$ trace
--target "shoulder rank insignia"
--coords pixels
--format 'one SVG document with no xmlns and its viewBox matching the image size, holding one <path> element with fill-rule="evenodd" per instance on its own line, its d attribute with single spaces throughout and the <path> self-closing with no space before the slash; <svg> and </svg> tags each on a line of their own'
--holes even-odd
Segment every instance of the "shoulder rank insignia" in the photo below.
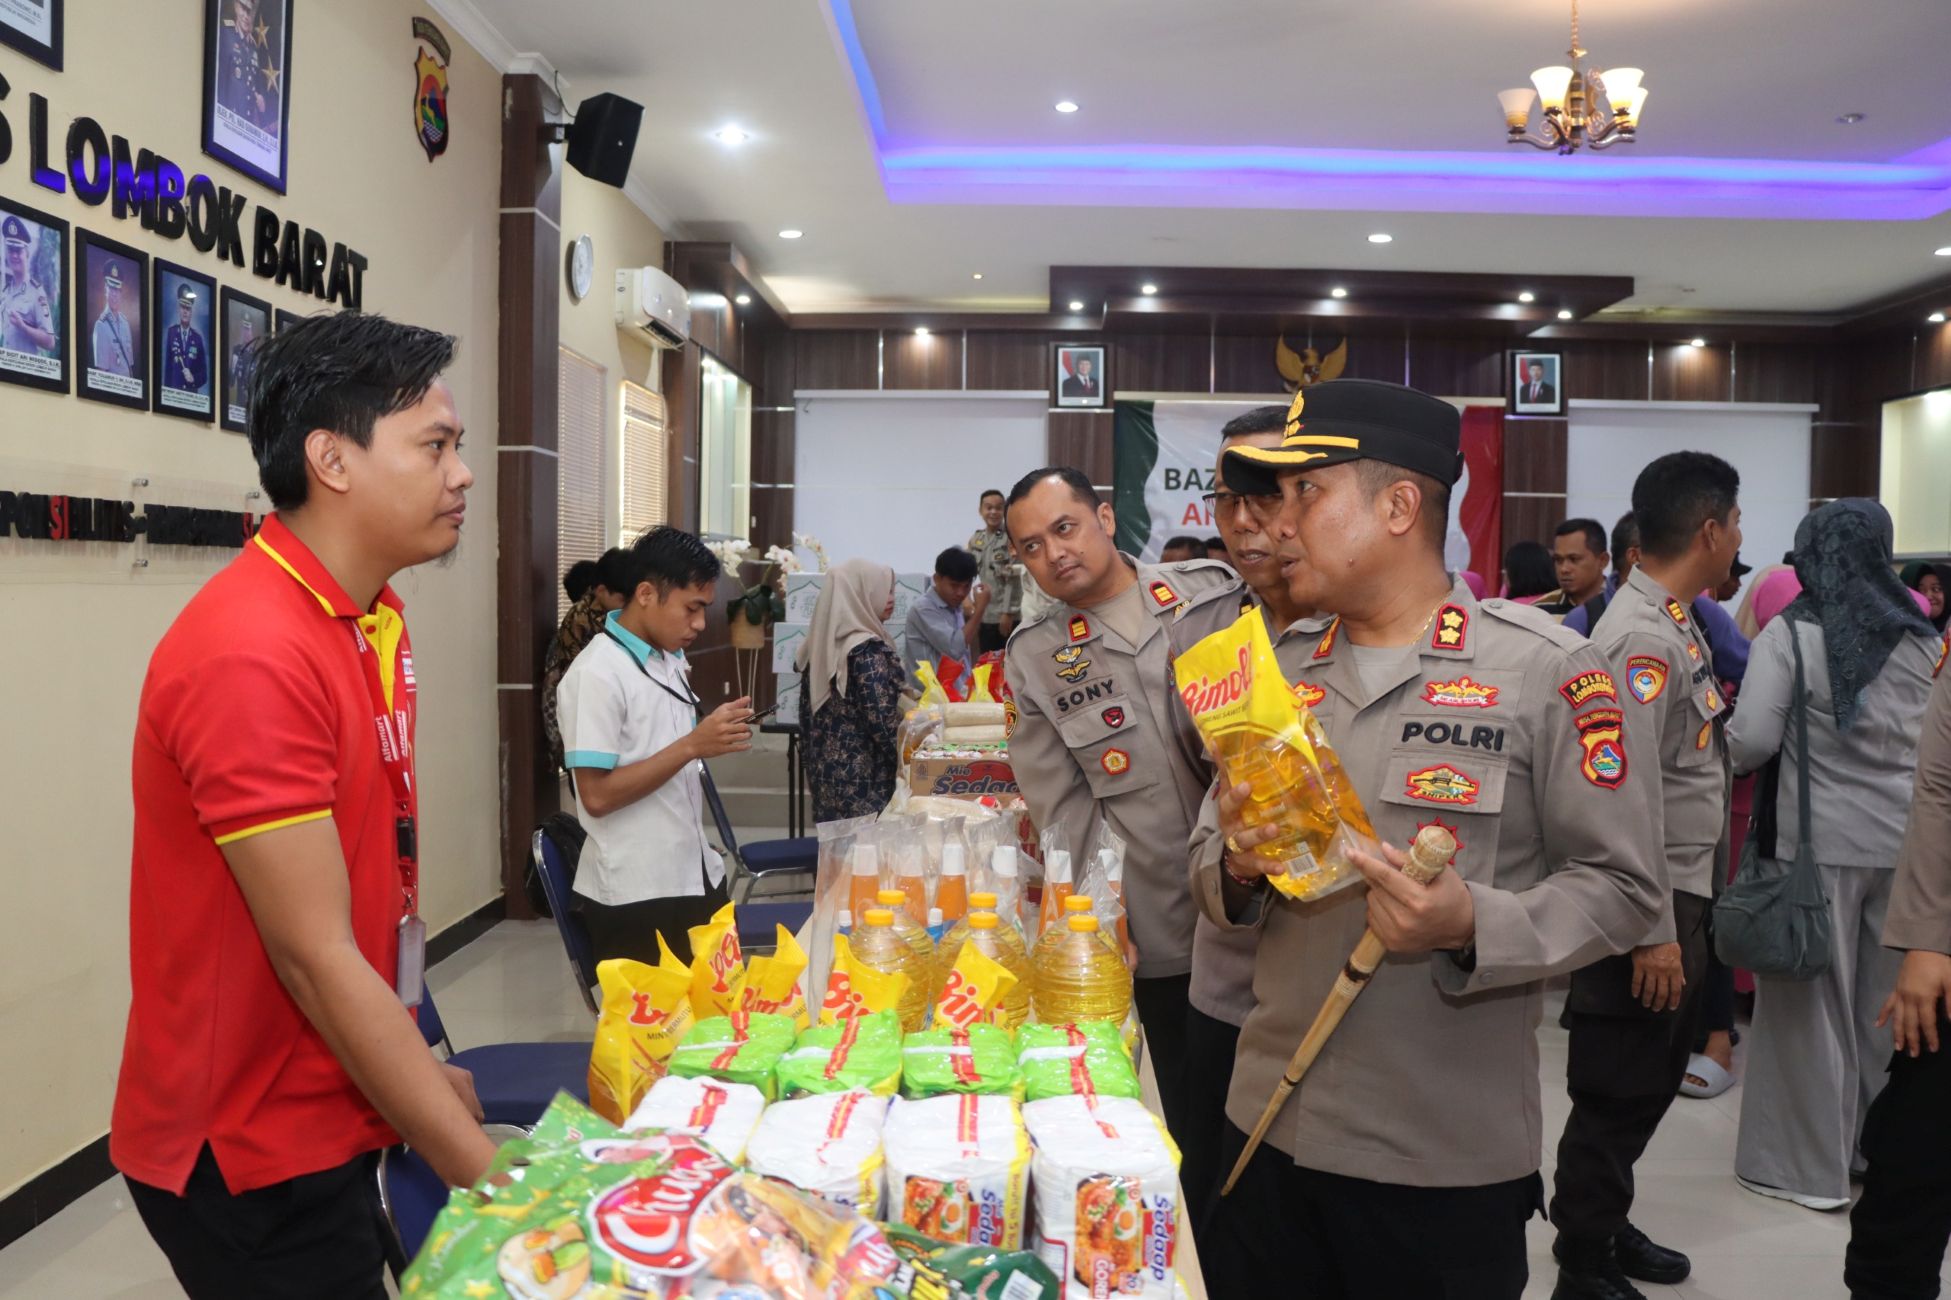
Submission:
<svg viewBox="0 0 1951 1300">
<path fill-rule="evenodd" d="M 1677 627 L 1686 628 L 1688 624 L 1686 611 L 1676 600 L 1669 598 L 1664 605 L 1665 612 Z"/>
<path fill-rule="evenodd" d="M 1179 596 L 1165 580 L 1154 580 L 1149 587 L 1149 591 L 1157 607 L 1161 609 L 1169 608 L 1180 600 Z"/>
<path fill-rule="evenodd" d="M 1068 629 L 1069 640 L 1074 644 L 1087 640 L 1091 634 L 1090 624 L 1084 615 L 1075 615 L 1069 620 Z"/>
<path fill-rule="evenodd" d="M 1327 658 L 1333 651 L 1339 626 L 1338 616 L 1327 628 L 1312 655 L 1312 659 L 1319 660 Z"/>
<path fill-rule="evenodd" d="M 1467 643 L 1468 613 L 1461 605 L 1447 604 L 1440 608 L 1435 618 L 1431 642 L 1433 648 L 1454 651 L 1464 651 Z"/>
</svg>

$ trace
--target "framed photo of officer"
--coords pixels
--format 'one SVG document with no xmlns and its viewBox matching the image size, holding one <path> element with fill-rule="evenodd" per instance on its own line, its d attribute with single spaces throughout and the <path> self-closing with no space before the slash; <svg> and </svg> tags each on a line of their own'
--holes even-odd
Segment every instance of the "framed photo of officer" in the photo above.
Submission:
<svg viewBox="0 0 1951 1300">
<path fill-rule="evenodd" d="M 288 311 L 284 309 L 276 309 L 275 314 L 275 332 L 281 334 L 287 329 L 299 323 L 304 318 L 301 314 Z"/>
<path fill-rule="evenodd" d="M 0 0 L 0 45 L 5 45 L 56 71 L 63 70 L 63 25 L 65 0 Z"/>
<path fill-rule="evenodd" d="M 64 394 L 69 391 L 67 339 L 70 311 L 66 295 L 69 282 L 69 225 L 64 221 L 0 196 L 0 381 Z"/>
<path fill-rule="evenodd" d="M 1107 405 L 1105 366 L 1105 348 L 1101 345 L 1075 345 L 1058 343 L 1053 345 L 1053 373 L 1052 386 L 1055 405 L 1060 407 L 1101 408 Z"/>
<path fill-rule="evenodd" d="M 77 393 L 81 398 L 148 410 L 149 346 L 146 311 L 149 256 L 85 229 L 76 228 L 74 301 L 81 325 L 76 334 Z"/>
<path fill-rule="evenodd" d="M 215 412 L 215 368 L 211 343 L 216 299 L 214 279 L 176 264 L 157 259 L 153 268 L 152 355 L 153 411 L 208 424 Z"/>
<path fill-rule="evenodd" d="M 270 335 L 272 321 L 270 304 L 225 285 L 221 291 L 222 341 L 220 356 L 223 362 L 219 424 L 225 431 L 247 433 L 249 429 L 249 392 L 256 365 L 256 348 Z"/>
<path fill-rule="evenodd" d="M 292 47 L 291 20 L 294 0 L 205 0 L 204 64 L 202 145 L 205 152 L 283 195 L 286 191 L 289 121 L 289 75 Z M 0 0 L 1 6 L 18 0 Z"/>
<path fill-rule="evenodd" d="M 1518 415 L 1563 417 L 1566 409 L 1562 354 L 1556 350 L 1516 349 L 1507 352 L 1507 412 Z"/>
</svg>

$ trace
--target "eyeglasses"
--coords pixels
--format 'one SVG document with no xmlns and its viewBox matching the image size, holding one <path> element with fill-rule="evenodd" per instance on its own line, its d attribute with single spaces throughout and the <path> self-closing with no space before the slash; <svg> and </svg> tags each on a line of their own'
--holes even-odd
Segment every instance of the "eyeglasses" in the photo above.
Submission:
<svg viewBox="0 0 1951 1300">
<path fill-rule="evenodd" d="M 1280 494 L 1241 494 L 1228 491 L 1204 492 L 1199 499 L 1213 515 L 1231 514 L 1244 504 L 1258 516 L 1277 512 L 1282 499 Z"/>
</svg>

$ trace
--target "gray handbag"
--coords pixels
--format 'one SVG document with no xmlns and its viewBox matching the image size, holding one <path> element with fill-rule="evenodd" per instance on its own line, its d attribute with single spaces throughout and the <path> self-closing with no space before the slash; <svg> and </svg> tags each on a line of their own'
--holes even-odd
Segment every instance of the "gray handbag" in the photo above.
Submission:
<svg viewBox="0 0 1951 1300">
<path fill-rule="evenodd" d="M 1716 953 L 1725 965 L 1773 978 L 1807 980 L 1825 972 L 1833 961 L 1833 924 L 1830 906 L 1812 850 L 1808 728 L 1809 700 L 1799 639 L 1791 625 L 1789 638 L 1795 655 L 1795 683 L 1791 706 L 1801 758 L 1797 769 L 1798 811 L 1798 847 L 1793 861 L 1785 864 L 1773 856 L 1773 802 L 1765 827 L 1759 814 L 1750 827 L 1736 876 L 1713 904 L 1712 921 Z M 1760 847 L 1765 834 L 1769 848 Z"/>
</svg>

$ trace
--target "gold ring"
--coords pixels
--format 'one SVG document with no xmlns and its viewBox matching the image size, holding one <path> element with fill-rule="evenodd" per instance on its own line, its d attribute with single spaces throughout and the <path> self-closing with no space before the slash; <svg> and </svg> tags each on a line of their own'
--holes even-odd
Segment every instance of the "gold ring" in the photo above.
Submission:
<svg viewBox="0 0 1951 1300">
<path fill-rule="evenodd" d="M 1238 854 L 1246 852 L 1236 842 L 1232 834 L 1228 833 L 1224 838 L 1225 847 L 1230 852 Z"/>
</svg>

